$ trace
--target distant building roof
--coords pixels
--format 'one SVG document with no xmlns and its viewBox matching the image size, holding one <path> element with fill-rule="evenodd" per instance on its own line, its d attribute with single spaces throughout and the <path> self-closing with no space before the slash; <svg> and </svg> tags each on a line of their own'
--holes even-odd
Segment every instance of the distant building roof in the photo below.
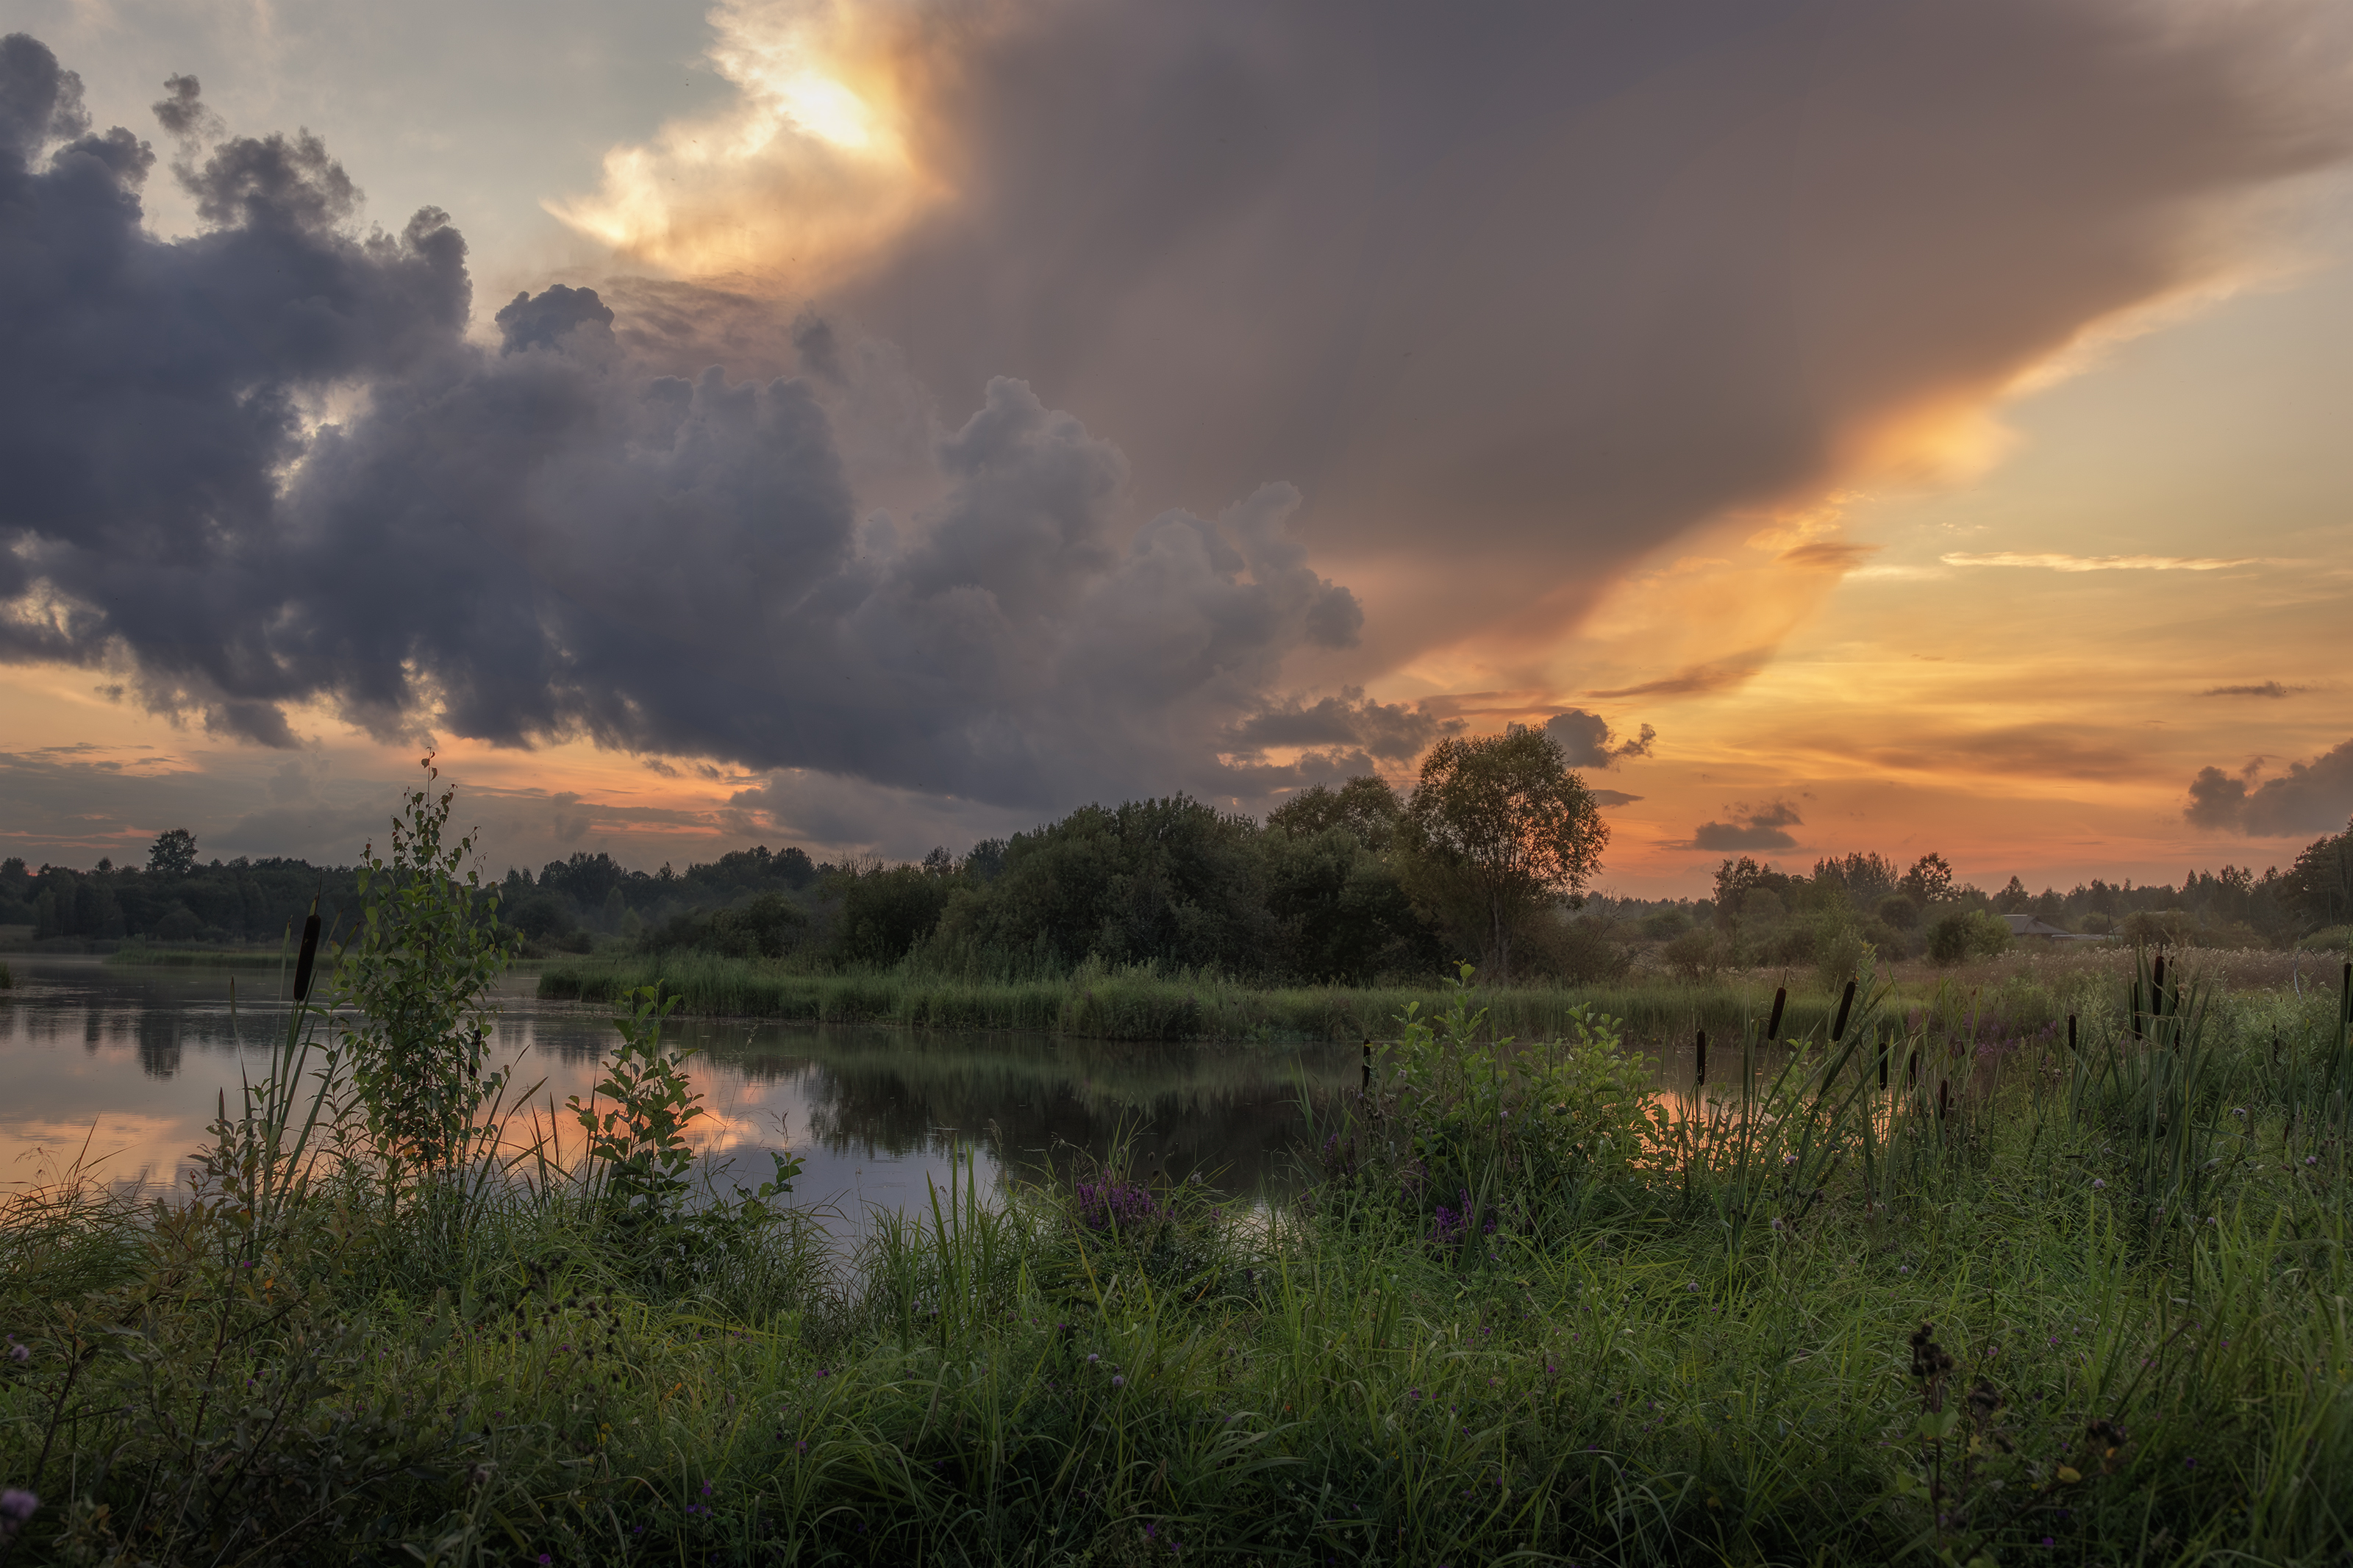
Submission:
<svg viewBox="0 0 2353 1568">
<path fill-rule="evenodd" d="M 2083 935 L 2049 924 L 2028 913 L 2013 913 L 2001 915 L 2013 935 L 2048 939 L 2084 940 Z"/>
</svg>

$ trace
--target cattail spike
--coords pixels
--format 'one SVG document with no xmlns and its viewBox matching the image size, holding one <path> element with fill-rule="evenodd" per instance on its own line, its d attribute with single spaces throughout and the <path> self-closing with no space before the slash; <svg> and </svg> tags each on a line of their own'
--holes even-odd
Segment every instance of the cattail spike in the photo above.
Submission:
<svg viewBox="0 0 2353 1568">
<path fill-rule="evenodd" d="M 1777 1039 L 1787 997 L 1787 987 L 1778 987 L 1765 1037 L 1767 1042 Z"/>
<path fill-rule="evenodd" d="M 318 900 L 315 896 L 304 924 L 294 979 L 294 999 L 298 1006 L 305 1004 L 311 986 L 321 933 L 321 920 L 318 910 Z"/>
<path fill-rule="evenodd" d="M 1695 1051 L 1695 1089 L 1704 1089 L 1706 1082 L 1707 1066 L 1708 1037 L 1704 1029 L 1696 1032 Z"/>
<path fill-rule="evenodd" d="M 1857 983 L 1851 977 L 1846 983 L 1830 1037 L 1833 1044 L 1841 1040 L 1847 1024 L 1851 1007 L 1856 994 Z"/>
</svg>

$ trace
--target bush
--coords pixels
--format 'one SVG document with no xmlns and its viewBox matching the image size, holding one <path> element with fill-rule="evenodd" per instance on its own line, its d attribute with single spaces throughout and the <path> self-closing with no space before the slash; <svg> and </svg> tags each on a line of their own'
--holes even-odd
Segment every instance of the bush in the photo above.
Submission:
<svg viewBox="0 0 2353 1568">
<path fill-rule="evenodd" d="M 1995 956 L 2009 948 L 2012 937 L 2006 921 L 1981 910 L 1951 912 L 1936 921 L 1929 929 L 1926 949 L 1929 958 L 1939 966 L 1952 967 L 1974 958 Z"/>
<path fill-rule="evenodd" d="M 1487 1040 L 1487 1010 L 1471 1011 L 1472 966 L 1464 963 L 1444 1012 L 1427 1018 L 1412 1005 L 1398 1017 L 1399 1037 L 1384 1053 L 1370 1123 L 1399 1135 L 1326 1144 L 1326 1160 L 1351 1173 L 1368 1197 L 1402 1205 L 1412 1224 L 1438 1247 L 1463 1247 L 1501 1226 L 1533 1235 L 1547 1229 L 1554 1199 L 1569 1201 L 1587 1182 L 1623 1180 L 1665 1129 L 1645 1059 L 1623 1050 L 1620 1021 L 1580 1007 L 1570 1009 L 1567 1037 L 1514 1050 L 1513 1039 Z"/>
<path fill-rule="evenodd" d="M 1690 930 L 1693 923 L 1690 914 L 1681 906 L 1671 905 L 1651 912 L 1641 919 L 1639 928 L 1643 937 L 1653 942 L 1668 942 Z"/>
<path fill-rule="evenodd" d="M 1609 921 L 1590 917 L 1542 920 L 1521 936 L 1517 952 L 1525 979 L 1547 978 L 1570 985 L 1594 985 L 1620 980 L 1631 964 L 1630 955 L 1616 938 Z"/>
<path fill-rule="evenodd" d="M 838 880 L 843 900 L 836 939 L 837 956 L 847 962 L 885 964 L 899 961 L 935 929 L 951 890 L 949 879 L 913 864 L 841 873 Z"/>
<path fill-rule="evenodd" d="M 1692 981 L 1703 981 L 1713 977 L 1728 965 L 1729 954 L 1715 932 L 1704 928 L 1694 928 L 1667 942 L 1661 951 L 1660 957 L 1672 971 Z"/>
<path fill-rule="evenodd" d="M 651 952 L 691 948 L 736 959 L 775 959 L 795 950 L 804 939 L 810 918 L 789 895 L 780 892 L 761 893 L 733 907 L 712 912 L 678 916 L 643 943 Z"/>
<path fill-rule="evenodd" d="M 1812 921 L 1800 921 L 1778 925 L 1760 934 L 1756 941 L 1756 952 L 1765 963 L 1783 966 L 1808 966 L 1816 963 L 1820 934 Z"/>
</svg>

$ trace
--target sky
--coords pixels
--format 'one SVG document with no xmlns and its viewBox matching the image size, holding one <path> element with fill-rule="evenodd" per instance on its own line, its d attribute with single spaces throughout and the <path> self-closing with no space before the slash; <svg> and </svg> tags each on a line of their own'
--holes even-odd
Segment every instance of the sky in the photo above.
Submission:
<svg viewBox="0 0 2353 1568">
<path fill-rule="evenodd" d="M 1940 854 L 1988 888 L 2280 864 L 2353 815 L 2353 468 L 2339 415 L 2353 396 L 2353 20 L 2301 0 L 1669 0 L 1627 5 L 750 0 L 687 7 L 0 0 L 0 854 L 85 866 L 187 826 L 206 854 L 353 858 L 431 748 L 496 869 L 597 849 L 646 869 L 757 842 L 901 858 L 1023 829 L 1086 802 L 1181 792 L 1257 815 L 1312 784 L 1374 771 L 1404 784 L 1439 737 L 1546 725 L 1605 802 L 1604 889 L 1647 897 L 1699 892 L 1724 855 Z"/>
</svg>

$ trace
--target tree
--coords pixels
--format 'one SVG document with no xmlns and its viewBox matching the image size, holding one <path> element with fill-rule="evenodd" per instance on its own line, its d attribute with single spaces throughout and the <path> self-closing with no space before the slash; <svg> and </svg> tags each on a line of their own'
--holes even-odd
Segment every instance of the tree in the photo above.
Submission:
<svg viewBox="0 0 2353 1568">
<path fill-rule="evenodd" d="M 1792 888 L 1792 878 L 1744 854 L 1736 858 L 1727 857 L 1720 865 L 1714 878 L 1715 919 L 1717 924 L 1728 927 L 1736 925 L 1744 914 L 1755 912 L 1749 908 L 1750 895 L 1760 892 L 1773 896 L 1776 914 L 1785 909 Z"/>
<path fill-rule="evenodd" d="M 1921 856 L 1899 881 L 1898 890 L 1922 905 L 1944 900 L 1953 896 L 1954 870 L 1940 854 L 1932 853 Z"/>
<path fill-rule="evenodd" d="M 1878 854 L 1856 851 L 1841 858 L 1828 858 L 1818 860 L 1812 878 L 1816 884 L 1841 887 L 1850 901 L 1858 909 L 1867 909 L 1895 889 L 1898 879 L 1894 864 Z"/>
<path fill-rule="evenodd" d="M 1486 964 L 1499 980 L 1509 980 L 1512 936 L 1529 920 L 1580 889 L 1598 868 L 1609 831 L 1580 776 L 1568 770 L 1560 744 L 1543 731 L 1516 727 L 1501 736 L 1444 739 L 1427 754 L 1408 812 L 1424 885 L 1467 931 L 1480 930 L 1486 946 Z"/>
<path fill-rule="evenodd" d="M 197 845 L 194 835 L 185 828 L 174 828 L 160 834 L 152 847 L 147 868 L 151 875 L 176 878 L 187 876 L 195 867 Z"/>
<path fill-rule="evenodd" d="M 1313 837 L 1336 826 L 1347 830 L 1366 848 L 1378 855 L 1388 850 L 1405 815 L 1405 806 L 1388 783 L 1376 775 L 1354 776 L 1337 790 L 1319 784 L 1296 795 L 1269 814 L 1267 826 L 1282 829 L 1300 840 Z"/>
<path fill-rule="evenodd" d="M 2349 822 L 2346 832 L 2312 842 L 2298 857 L 2281 882 L 2282 900 L 2308 931 L 2353 921 L 2353 822 Z"/>
</svg>

